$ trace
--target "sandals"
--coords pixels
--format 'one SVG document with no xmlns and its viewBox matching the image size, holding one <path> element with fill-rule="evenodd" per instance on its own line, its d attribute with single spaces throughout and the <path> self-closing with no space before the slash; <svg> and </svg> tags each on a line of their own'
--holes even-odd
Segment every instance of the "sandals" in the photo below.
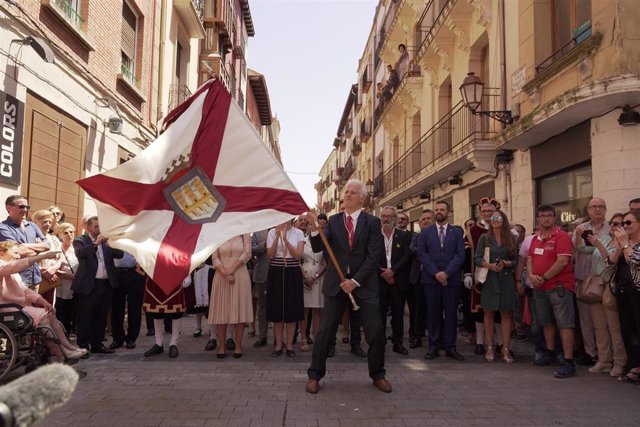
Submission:
<svg viewBox="0 0 640 427">
<path fill-rule="evenodd" d="M 504 363 L 506 364 L 510 364 L 514 363 L 514 359 L 511 355 L 511 354 L 510 350 L 506 347 L 503 347 L 502 350 L 502 358 Z"/>
<path fill-rule="evenodd" d="M 247 333 L 247 337 L 251 338 L 256 336 L 256 334 L 255 330 L 249 330 Z"/>
<path fill-rule="evenodd" d="M 273 350 L 272 355 L 272 357 L 278 357 L 282 355 L 283 353 L 282 347 L 281 349 L 277 349 Z"/>
<path fill-rule="evenodd" d="M 295 357 L 296 355 L 295 351 L 292 349 L 287 349 L 286 352 L 287 356 L 290 357 Z"/>
<path fill-rule="evenodd" d="M 640 368 L 632 368 L 626 375 L 619 377 L 618 376 L 618 381 L 624 382 L 635 383 L 639 381 L 640 379 Z"/>
<path fill-rule="evenodd" d="M 301 344 L 300 349 L 302 352 L 306 352 L 310 350 L 310 348 L 306 339 L 303 339 Z"/>
<path fill-rule="evenodd" d="M 494 351 L 494 347 L 492 346 L 487 346 L 485 354 L 485 360 L 488 362 L 493 362 L 495 357 Z"/>
<path fill-rule="evenodd" d="M 349 343 L 349 337 L 342 337 L 342 342 L 345 344 Z"/>
</svg>

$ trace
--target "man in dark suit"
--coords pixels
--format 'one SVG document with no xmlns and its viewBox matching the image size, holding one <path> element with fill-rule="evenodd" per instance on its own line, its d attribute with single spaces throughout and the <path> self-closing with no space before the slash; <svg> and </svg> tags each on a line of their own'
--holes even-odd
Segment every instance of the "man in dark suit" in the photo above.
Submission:
<svg viewBox="0 0 640 427">
<path fill-rule="evenodd" d="M 424 355 L 425 359 L 430 360 L 439 356 L 439 349 L 444 348 L 447 356 L 461 362 L 465 358 L 456 350 L 457 322 L 457 311 L 460 299 L 462 280 L 462 267 L 465 257 L 463 235 L 462 229 L 448 225 L 448 219 L 450 208 L 446 201 L 438 201 L 435 206 L 435 215 L 436 223 L 422 230 L 418 238 L 417 253 L 422 266 L 421 281 L 424 286 L 427 308 L 427 328 L 429 332 L 429 351 Z M 444 310 L 444 319 L 442 314 Z"/>
<path fill-rule="evenodd" d="M 74 239 L 73 243 L 75 254 L 79 261 L 79 265 L 72 283 L 72 288 L 76 300 L 78 317 L 78 329 L 77 340 L 78 346 L 89 349 L 90 347 L 92 353 L 113 353 L 114 349 L 106 348 L 102 343 L 102 339 L 106 326 L 108 311 L 111 306 L 112 290 L 118 286 L 118 278 L 113 258 L 123 258 L 123 251 L 111 248 L 107 245 L 106 240 L 100 233 L 98 216 L 89 217 L 87 224 L 88 233 Z"/>
<path fill-rule="evenodd" d="M 424 290 L 420 279 L 422 267 L 417 256 L 417 242 L 419 233 L 412 233 L 412 237 L 410 245 L 410 250 L 413 255 L 409 279 L 410 286 L 408 288 L 407 297 L 407 301 L 409 309 L 409 348 L 416 348 L 422 346 L 422 340 L 425 336 L 426 324 L 426 304 Z M 430 209 L 424 209 L 419 221 L 420 230 L 423 230 L 433 223 L 434 212 Z"/>
<path fill-rule="evenodd" d="M 375 387 L 384 392 L 392 392 L 391 384 L 385 379 L 384 356 L 385 337 L 380 317 L 378 271 L 378 262 L 383 253 L 383 242 L 379 219 L 361 210 L 367 194 L 366 186 L 359 180 L 351 180 L 346 183 L 344 193 L 344 212 L 331 216 L 324 230 L 327 240 L 346 279 L 342 281 L 335 267 L 331 261 L 326 271 L 323 286 L 325 301 L 320 329 L 313 350 L 311 365 L 308 370 L 307 392 L 314 394 L 319 391 L 319 380 L 326 374 L 326 362 L 329 350 L 336 333 L 342 315 L 350 303 L 348 293 L 352 293 L 360 308 L 361 320 L 369 347 L 367 356 L 369 373 Z M 322 251 L 324 246 L 318 233 L 314 215 L 310 213 L 308 217 L 312 248 L 316 253 Z"/>
<path fill-rule="evenodd" d="M 384 206 L 379 213 L 382 225 L 382 233 L 385 249 L 379 261 L 379 272 L 381 315 L 383 327 L 386 327 L 387 308 L 391 307 L 391 319 L 393 351 L 403 355 L 408 354 L 408 350 L 402 344 L 404 329 L 404 308 L 409 279 L 411 255 L 409 247 L 411 237 L 410 233 L 395 228 L 398 216 L 395 206 Z"/>
<path fill-rule="evenodd" d="M 253 295 L 256 300 L 256 328 L 258 338 L 252 347 L 256 348 L 266 347 L 267 343 L 267 338 L 268 324 L 266 320 L 266 282 L 268 277 L 269 267 L 269 259 L 267 253 L 266 241 L 269 230 L 261 230 L 253 233 L 252 238 L 252 255 L 255 257 L 256 261 L 252 274 L 253 288 Z"/>
</svg>

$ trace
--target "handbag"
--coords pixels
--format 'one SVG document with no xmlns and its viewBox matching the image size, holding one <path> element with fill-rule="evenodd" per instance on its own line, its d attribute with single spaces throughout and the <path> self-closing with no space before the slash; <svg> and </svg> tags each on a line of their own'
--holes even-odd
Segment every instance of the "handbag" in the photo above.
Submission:
<svg viewBox="0 0 640 427">
<path fill-rule="evenodd" d="M 612 292 L 610 286 L 606 286 L 602 296 L 602 305 L 605 310 L 616 312 L 618 311 L 617 301 L 615 296 Z"/>
<path fill-rule="evenodd" d="M 59 279 L 57 283 L 53 283 L 47 279 L 43 278 L 42 277 L 42 281 L 39 283 L 38 288 L 38 292 L 41 296 L 51 290 L 56 288 L 62 284 L 62 281 L 60 280 Z"/>
<path fill-rule="evenodd" d="M 576 295 L 579 300 L 588 304 L 593 304 L 602 302 L 603 294 L 605 290 L 606 285 L 603 279 L 598 275 L 590 275 L 587 279 L 583 281 L 581 285 L 577 287 L 576 291 Z"/>
<path fill-rule="evenodd" d="M 475 272 L 475 279 L 476 283 L 484 283 L 487 279 L 489 269 L 485 267 L 476 267 Z M 486 245 L 486 241 L 483 239 L 484 246 L 484 250 L 483 261 L 489 264 L 490 260 L 490 248 Z"/>
</svg>

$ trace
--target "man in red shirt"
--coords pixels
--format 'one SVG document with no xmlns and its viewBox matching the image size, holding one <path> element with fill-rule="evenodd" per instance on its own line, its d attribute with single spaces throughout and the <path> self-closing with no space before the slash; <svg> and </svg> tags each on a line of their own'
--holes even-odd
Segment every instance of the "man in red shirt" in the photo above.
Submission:
<svg viewBox="0 0 640 427">
<path fill-rule="evenodd" d="M 556 325 L 559 328 L 564 355 L 564 361 L 561 366 L 554 374 L 558 378 L 567 378 L 575 375 L 576 370 L 573 361 L 573 354 L 575 319 L 575 313 L 573 297 L 575 278 L 573 274 L 571 259 L 572 255 L 572 247 L 571 238 L 555 224 L 555 208 L 550 205 L 542 205 L 537 208 L 536 216 L 539 231 L 532 240 L 527 259 L 527 268 L 529 279 L 535 289 L 534 296 L 539 323 L 543 326 L 547 351 L 545 356 L 535 362 L 536 365 L 549 365 L 554 359 L 554 338 Z"/>
</svg>

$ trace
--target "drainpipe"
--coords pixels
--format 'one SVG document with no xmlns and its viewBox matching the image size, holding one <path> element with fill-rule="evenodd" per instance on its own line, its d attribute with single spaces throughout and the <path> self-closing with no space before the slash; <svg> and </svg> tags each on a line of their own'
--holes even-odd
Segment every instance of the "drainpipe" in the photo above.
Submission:
<svg viewBox="0 0 640 427">
<path fill-rule="evenodd" d="M 158 89 L 157 112 L 157 121 L 162 115 L 163 92 L 164 82 L 164 59 L 165 37 L 164 37 L 166 30 L 166 0 L 161 0 L 161 14 L 160 39 L 159 58 L 158 62 L 159 66 Z"/>
<path fill-rule="evenodd" d="M 500 34 L 501 52 L 500 57 L 502 72 L 502 82 L 501 86 L 502 106 L 502 110 L 507 110 L 507 78 L 506 55 L 506 31 L 505 26 L 506 22 L 505 13 L 505 0 L 500 0 L 499 4 L 500 14 Z M 512 214 L 511 191 L 511 183 L 510 164 L 505 164 L 503 169 L 504 177 L 504 196 L 503 198 L 507 206 L 507 214 L 509 218 L 513 218 Z"/>
<path fill-rule="evenodd" d="M 149 96 L 152 101 L 153 97 L 152 95 L 153 89 L 153 78 L 154 74 L 153 70 L 155 57 L 155 52 L 154 45 L 155 47 L 156 24 L 156 16 L 157 0 L 153 0 L 153 29 L 152 33 L 151 56 L 151 76 L 149 84 Z M 155 125 L 155 123 L 152 123 L 152 112 L 153 104 L 151 101 L 148 108 L 148 120 L 149 124 Z"/>
</svg>

